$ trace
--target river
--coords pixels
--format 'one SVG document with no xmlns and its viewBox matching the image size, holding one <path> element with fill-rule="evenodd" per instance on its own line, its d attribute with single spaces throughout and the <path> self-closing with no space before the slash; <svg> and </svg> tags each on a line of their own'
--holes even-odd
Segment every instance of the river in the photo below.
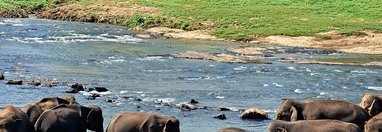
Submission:
<svg viewBox="0 0 382 132">
<path fill-rule="evenodd" d="M 197 60 L 174 58 L 172 54 L 184 52 L 190 50 L 214 53 L 223 51 L 226 47 L 239 47 L 239 43 L 189 40 L 153 39 L 145 40 L 133 37 L 131 32 L 124 27 L 101 24 L 57 21 L 36 19 L 0 19 L 0 71 L 4 72 L 7 79 L 47 79 L 59 82 L 56 87 L 23 85 L 6 85 L 0 82 L 0 107 L 7 105 L 12 105 L 20 107 L 45 97 L 69 95 L 73 95 L 81 105 L 95 104 L 102 107 L 105 120 L 104 124 L 105 128 L 113 116 L 120 112 L 129 111 L 154 112 L 159 114 L 176 116 L 180 121 L 180 130 L 186 132 L 212 132 L 224 127 L 239 127 L 250 131 L 263 132 L 271 120 L 255 121 L 239 119 L 239 110 L 254 107 L 258 108 L 268 113 L 270 118 L 273 118 L 283 98 L 306 99 L 339 99 L 358 104 L 363 93 L 367 92 L 378 93 L 382 90 L 382 68 L 378 67 L 304 64 L 283 63 L 279 62 L 268 64 L 254 64 L 224 63 L 205 60 Z M 89 88 L 102 86 L 110 90 L 94 100 L 87 99 L 87 93 L 77 94 L 64 93 L 68 86 L 75 83 L 80 83 Z M 362 55 L 351 55 L 342 53 L 318 54 L 309 54 L 309 52 L 297 52 L 292 54 L 312 58 L 356 58 L 366 58 Z M 182 111 L 175 108 L 175 104 L 188 102 L 192 99 L 199 101 L 198 106 L 207 106 L 207 109 L 201 109 L 190 111 Z M 227 120 L 219 120 L 212 117 L 218 114 L 226 114 Z M 216 111 L 217 107 L 227 107 L 234 111 Z M 168 102 L 171 106 L 162 106 L 156 102 Z M 377 60 L 381 61 L 382 56 L 377 56 Z M 131 97 L 138 98 L 142 100 L 132 99 Z M 111 104 L 105 100 L 112 100 Z"/>
</svg>

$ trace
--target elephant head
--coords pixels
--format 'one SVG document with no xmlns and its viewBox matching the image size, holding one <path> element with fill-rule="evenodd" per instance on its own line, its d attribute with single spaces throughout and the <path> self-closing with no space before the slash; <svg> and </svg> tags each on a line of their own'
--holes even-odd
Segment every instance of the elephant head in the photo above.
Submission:
<svg viewBox="0 0 382 132">
<path fill-rule="evenodd" d="M 28 132 L 33 131 L 33 127 L 30 123 L 25 113 L 19 109 L 12 106 L 6 106 L 4 109 L 0 110 L 0 131 L 3 132 Z"/>
<path fill-rule="evenodd" d="M 280 106 L 280 107 L 276 115 L 276 119 L 278 120 L 293 121 L 297 121 L 298 117 L 297 119 L 298 113 L 297 108 L 295 106 L 295 102 L 293 100 L 289 99 L 284 99 Z"/>
<path fill-rule="evenodd" d="M 179 125 L 179 120 L 174 117 L 173 117 L 169 119 L 168 119 L 166 123 L 165 124 L 164 131 L 162 132 L 180 132 Z"/>
<path fill-rule="evenodd" d="M 376 115 L 381 112 L 381 108 L 380 101 L 382 101 L 379 96 L 369 93 L 365 93 L 363 96 L 359 105 L 360 106 L 368 112 L 371 117 L 372 115 L 372 117 Z"/>
<path fill-rule="evenodd" d="M 24 107 L 22 109 L 27 115 L 28 116 L 31 123 L 31 124 L 35 124 L 36 121 L 39 117 L 44 111 L 52 108 L 57 106 L 61 104 L 78 104 L 73 96 L 65 96 L 62 98 L 56 97 L 52 97 L 44 98 L 37 102 L 35 102 Z"/>
<path fill-rule="evenodd" d="M 86 125 L 87 129 L 97 132 L 103 132 L 103 118 L 102 111 L 100 107 L 95 105 L 91 105 L 87 107 L 81 107 L 81 110 L 82 114 L 86 114 Z"/>
</svg>

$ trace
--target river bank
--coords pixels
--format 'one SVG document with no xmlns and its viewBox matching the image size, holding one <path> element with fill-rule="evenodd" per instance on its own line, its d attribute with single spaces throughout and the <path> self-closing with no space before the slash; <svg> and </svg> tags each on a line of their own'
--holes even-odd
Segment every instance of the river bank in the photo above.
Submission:
<svg viewBox="0 0 382 132">
<path fill-rule="evenodd" d="M 251 35 L 255 37 L 245 39 L 241 38 L 223 37 L 217 34 L 216 22 L 212 21 L 206 21 L 196 26 L 193 23 L 185 22 L 180 18 L 165 16 L 165 10 L 160 8 L 143 5 L 146 4 L 132 1 L 118 2 L 107 2 L 96 0 L 91 1 L 79 1 L 75 2 L 71 1 L 64 1 L 56 2 L 54 6 L 36 7 L 30 11 L 22 9 L 20 10 L 5 10 L 0 13 L 3 17 L 26 17 L 28 13 L 33 13 L 39 18 L 70 21 L 94 22 L 99 23 L 104 23 L 120 25 L 124 25 L 129 27 L 137 32 L 136 37 L 148 39 L 161 37 L 165 38 L 186 39 L 212 40 L 225 41 L 236 41 L 245 43 L 259 43 L 273 46 L 277 45 L 286 46 L 323 49 L 328 50 L 334 50 L 349 53 L 363 54 L 382 55 L 382 47 L 381 42 L 382 34 L 371 31 L 360 31 L 348 33 L 345 33 L 339 30 L 333 30 L 329 32 L 318 33 L 308 36 L 302 36 L 271 35 L 267 36 L 261 35 Z M 236 25 L 230 25 L 234 27 Z M 240 32 L 235 34 L 241 34 Z M 195 6 L 194 4 L 190 7 Z"/>
</svg>

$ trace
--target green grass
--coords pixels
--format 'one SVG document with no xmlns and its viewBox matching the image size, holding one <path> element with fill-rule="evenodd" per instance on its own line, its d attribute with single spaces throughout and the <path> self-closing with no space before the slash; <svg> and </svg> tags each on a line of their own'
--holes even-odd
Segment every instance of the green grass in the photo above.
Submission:
<svg viewBox="0 0 382 132">
<path fill-rule="evenodd" d="M 251 40 L 258 36 L 282 35 L 295 36 L 315 36 L 316 33 L 334 30 L 338 30 L 345 35 L 356 35 L 365 30 L 369 30 L 375 32 L 382 32 L 382 2 L 379 0 L 113 0 L 117 2 L 134 2 L 144 6 L 157 7 L 160 11 L 160 15 L 154 16 L 147 14 L 137 14 L 129 18 L 121 18 L 120 23 L 130 27 L 139 26 L 145 28 L 157 26 L 162 26 L 187 30 L 206 29 L 212 29 L 215 36 L 236 40 Z M 30 9 L 34 9 L 43 6 L 54 6 L 53 2 L 61 0 L 0 0 L 0 8 L 11 9 L 25 8 Z M 79 4 L 86 5 L 94 4 L 94 0 L 80 0 Z M 74 2 L 78 0 L 66 0 L 69 2 Z"/>
<path fill-rule="evenodd" d="M 0 0 L 0 9 L 11 9 L 9 10 L 17 9 L 32 10 L 30 11 L 37 9 L 35 8 L 40 8 L 47 4 L 47 0 Z"/>
<path fill-rule="evenodd" d="M 185 29 L 192 29 L 205 28 L 202 23 L 213 21 L 214 23 L 212 27 L 214 35 L 225 38 L 237 40 L 248 40 L 252 39 L 256 36 L 283 35 L 293 36 L 312 35 L 321 32 L 333 30 L 339 30 L 346 34 L 351 34 L 354 32 L 369 30 L 376 32 L 382 32 L 382 2 L 379 0 L 293 0 L 132 0 L 142 5 L 156 7 L 162 11 L 162 17 L 178 18 L 181 21 L 189 23 Z M 115 0 L 118 1 L 127 1 L 125 0 Z"/>
</svg>

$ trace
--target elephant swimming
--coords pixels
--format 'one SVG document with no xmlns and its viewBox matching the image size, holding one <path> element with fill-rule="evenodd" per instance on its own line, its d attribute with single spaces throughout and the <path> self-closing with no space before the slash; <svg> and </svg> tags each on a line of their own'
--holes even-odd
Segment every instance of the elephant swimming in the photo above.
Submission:
<svg viewBox="0 0 382 132">
<path fill-rule="evenodd" d="M 363 96 L 359 105 L 360 106 L 366 110 L 369 114 L 370 116 L 374 116 L 378 114 L 382 111 L 382 95 L 378 95 L 369 93 L 365 93 Z"/>
<path fill-rule="evenodd" d="M 113 117 L 108 126 L 106 132 L 180 132 L 179 125 L 180 124 L 178 120 L 174 117 L 170 116 L 163 116 L 156 114 L 149 113 L 133 112 L 126 112 L 118 114 L 117 115 Z"/>
<path fill-rule="evenodd" d="M 27 116 L 24 112 L 19 109 L 14 107 L 15 106 L 6 106 L 6 107 L 0 110 L 0 131 L 3 132 L 33 132 L 33 127 L 30 123 Z"/>
<path fill-rule="evenodd" d="M 337 120 L 309 120 L 291 121 L 293 122 L 278 120 L 273 120 L 272 122 L 268 124 L 267 132 L 272 132 L 362 132 L 362 130 L 355 124 L 341 121 Z"/>
<path fill-rule="evenodd" d="M 379 113 L 379 114 L 373 117 L 368 121 L 367 122 L 365 125 L 365 129 L 364 132 L 378 132 L 382 131 L 382 113 Z"/>
<path fill-rule="evenodd" d="M 276 115 L 276 119 L 279 120 L 291 121 L 304 120 L 333 119 L 357 124 L 362 130 L 365 122 L 371 118 L 369 114 L 365 110 L 359 106 L 351 103 L 339 100 L 305 100 L 297 101 L 290 99 L 285 99 L 281 104 L 279 109 Z"/>
<path fill-rule="evenodd" d="M 35 102 L 26 106 L 20 109 L 26 113 L 29 118 L 29 121 L 32 123 L 30 124 L 35 124 L 36 121 L 39 117 L 44 111 L 52 108 L 57 106 L 61 104 L 78 104 L 73 96 L 65 96 L 62 98 L 56 97 L 52 97 L 44 98 L 37 102 Z"/>
<path fill-rule="evenodd" d="M 99 106 L 93 105 L 86 107 L 79 105 L 74 104 L 72 105 L 60 105 L 51 109 L 44 111 L 38 119 L 34 125 L 36 132 L 86 132 L 88 129 L 92 131 L 99 132 L 103 132 L 103 120 L 102 111 Z"/>
</svg>

